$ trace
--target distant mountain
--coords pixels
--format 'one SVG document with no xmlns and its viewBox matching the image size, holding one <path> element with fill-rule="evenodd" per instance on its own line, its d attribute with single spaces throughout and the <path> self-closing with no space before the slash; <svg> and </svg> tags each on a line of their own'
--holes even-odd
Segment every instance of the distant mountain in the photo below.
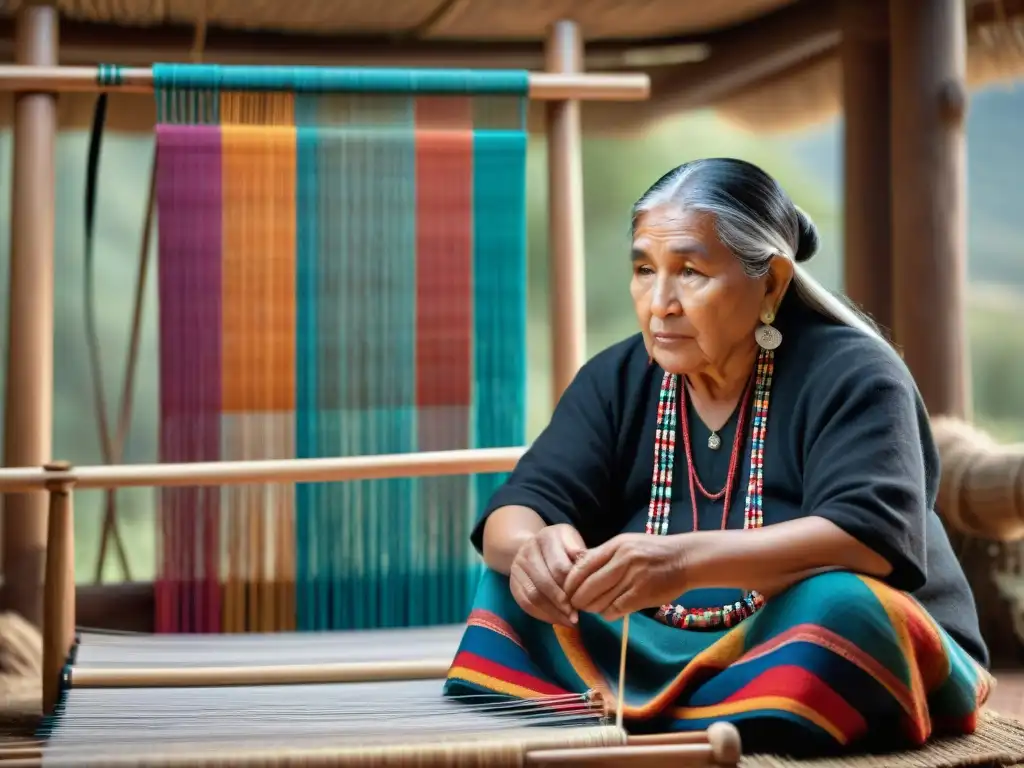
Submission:
<svg viewBox="0 0 1024 768">
<path fill-rule="evenodd" d="M 1024 133 L 1024 85 L 993 87 L 973 95 L 968 121 L 969 274 L 972 281 L 1024 287 Z M 781 142 L 790 154 L 791 160 L 820 184 L 821 190 L 840 206 L 842 193 L 841 120 L 826 127 L 785 137 Z"/>
</svg>

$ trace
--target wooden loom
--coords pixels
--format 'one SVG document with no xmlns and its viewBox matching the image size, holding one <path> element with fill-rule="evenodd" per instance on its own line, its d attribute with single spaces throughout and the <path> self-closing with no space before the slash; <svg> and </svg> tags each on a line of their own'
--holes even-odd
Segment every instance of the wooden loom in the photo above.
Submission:
<svg viewBox="0 0 1024 768">
<path fill-rule="evenodd" d="M 481 476 L 511 469 L 521 449 L 484 446 L 513 442 L 503 435 L 500 423 L 471 447 L 422 452 L 423 445 L 385 446 L 393 455 L 274 459 L 251 452 L 262 443 L 280 449 L 281 426 L 236 425 L 228 456 L 220 452 L 225 441 L 207 439 L 226 397 L 240 414 L 300 410 L 302 368 L 283 376 L 304 342 L 280 328 L 301 323 L 280 314 L 280 301 L 263 318 L 252 291 L 264 298 L 303 282 L 301 266 L 280 259 L 302 236 L 294 201 L 262 192 L 292 173 L 309 111 L 293 94 L 348 92 L 331 104 L 329 98 L 311 108 L 332 119 L 325 136 L 358 145 L 373 135 L 409 140 L 409 125 L 381 123 L 382 99 L 367 111 L 358 109 L 369 89 L 422 100 L 430 139 L 441 145 L 440 159 L 461 154 L 453 146 L 487 138 L 467 130 L 465 104 L 457 96 L 472 92 L 496 98 L 644 98 L 645 77 L 161 66 L 152 70 L 8 67 L 0 75 L 20 89 L 157 88 L 164 124 L 158 132 L 159 162 L 165 168 L 161 236 L 179 243 L 161 246 L 161 271 L 178 274 L 177 322 L 191 323 L 192 337 L 162 338 L 163 365 L 184 367 L 192 386 L 165 395 L 163 458 L 178 462 L 152 466 L 72 468 L 55 463 L 42 470 L 0 470 L 0 491 L 23 492 L 46 488 L 50 494 L 44 652 L 44 704 L 49 717 L 38 747 L 2 753 L 6 765 L 604 765 L 628 759 L 645 765 L 736 765 L 739 736 L 731 726 L 720 723 L 706 733 L 630 737 L 621 726 L 606 725 L 610 695 L 489 703 L 440 698 L 439 681 L 446 676 L 461 627 L 377 632 L 156 636 L 75 635 L 71 488 L 116 488 L 142 484 L 162 488 L 163 518 L 177 537 L 217 538 L 221 522 L 209 511 L 236 492 L 251 550 L 248 577 L 226 584 L 244 595 L 222 613 L 216 548 L 211 560 L 197 564 L 194 557 L 171 581 L 160 601 L 164 618 L 186 605 L 185 619 L 167 619 L 165 628 L 174 631 L 321 629 L 338 627 L 337 615 L 303 622 L 298 591 L 274 600 L 277 571 L 267 577 L 265 551 L 275 551 L 277 569 L 301 526 L 313 524 L 288 493 L 242 490 L 238 487 Z M 186 199 L 172 180 L 175 172 L 193 174 L 214 150 L 231 150 L 216 159 L 246 181 L 236 184 L 234 204 L 247 206 L 251 229 L 234 234 L 233 265 L 225 251 L 223 271 L 236 270 L 234 311 L 221 314 L 221 328 L 234 323 L 236 367 L 257 380 L 220 384 L 211 395 L 195 366 L 210 364 L 203 324 L 212 320 L 186 303 L 210 284 L 201 274 L 217 260 L 199 231 L 204 207 L 217 201 Z M 473 262 L 496 283 L 475 309 L 494 329 L 522 310 L 512 305 L 501 310 L 503 287 L 498 267 L 514 272 L 523 265 L 521 174 L 526 142 L 520 127 L 499 124 L 506 111 L 483 109 L 490 123 L 491 154 L 473 157 L 513 186 L 500 188 L 512 210 L 505 223 L 493 215 L 473 231 L 475 241 L 489 240 L 499 260 Z M 486 369 L 474 385 L 492 387 L 475 417 L 517 403 L 509 388 L 521 376 L 514 348 L 500 347 L 474 361 Z M 369 624 L 437 623 L 459 611 L 459 599 L 426 617 L 377 615 Z M 435 256 L 464 250 L 461 233 L 434 229 Z M 217 147 L 214 122 L 234 124 L 232 141 Z M 269 328 L 263 348 L 245 327 L 263 321 Z M 458 573 L 442 582 L 456 595 L 466 582 Z M 459 196 L 444 178 L 434 184 L 434 194 Z M 273 219 L 283 205 L 292 229 Z M 391 496 L 391 504 L 413 498 L 408 489 Z M 505 436 L 521 416 L 513 413 L 505 419 Z M 571 172 L 551 187 L 573 187 Z M 337 455 L 334 445 L 304 455 Z M 295 565 L 288 575 L 297 586 L 303 579 Z M 444 315 L 451 307 L 434 300 L 434 312 Z M 162 312 L 168 312 L 170 293 L 163 293 Z M 441 272 L 452 266 L 441 261 L 431 266 Z M 434 371 L 439 383 L 452 369 Z M 362 169 L 364 180 L 382 169 Z"/>
<path fill-rule="evenodd" d="M 136 635 L 75 633 L 75 606 L 72 489 L 138 486 L 236 485 L 260 479 L 269 482 L 343 481 L 364 478 L 390 479 L 505 470 L 516 462 L 519 448 L 332 459 L 78 468 L 56 462 L 43 469 L 0 469 L 0 488 L 8 493 L 46 488 L 50 499 L 44 615 L 44 708 L 48 716 L 37 745 L 0 750 L 0 762 L 7 768 L 102 765 L 159 766 L 229 765 L 434 766 L 605 766 L 628 760 L 641 767 L 736 766 L 740 756 L 739 732 L 729 724 L 717 723 L 706 732 L 629 736 L 620 724 L 607 725 L 610 712 L 622 713 L 611 692 L 516 701 L 442 699 L 439 686 L 449 667 L 462 627 L 236 635 Z"/>
<path fill-rule="evenodd" d="M 153 195 L 159 226 L 160 459 L 166 462 L 304 458 L 522 445 L 525 439 L 526 275 L 526 106 L 545 87 L 527 72 L 194 66 L 166 64 L 144 71 L 102 67 L 97 74 L 107 87 L 153 87 L 158 109 Z M 471 514 L 492 492 L 500 477 L 482 476 L 230 489 L 178 488 L 159 490 L 155 628 L 159 632 L 283 631 L 390 627 L 459 622 L 466 615 L 479 564 L 468 541 Z M 643 76 L 602 76 L 607 96 L 643 94 Z M 100 143 L 95 129 L 89 168 L 94 183 Z M 114 509 L 109 495 L 102 554 Z"/>
</svg>

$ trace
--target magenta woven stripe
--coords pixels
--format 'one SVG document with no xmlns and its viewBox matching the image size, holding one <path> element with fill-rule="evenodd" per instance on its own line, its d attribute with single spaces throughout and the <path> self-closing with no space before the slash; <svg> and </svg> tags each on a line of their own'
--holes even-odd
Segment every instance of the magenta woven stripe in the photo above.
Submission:
<svg viewBox="0 0 1024 768">
<path fill-rule="evenodd" d="M 159 126 L 156 131 L 158 165 L 156 199 L 159 228 L 160 426 L 159 455 L 161 462 L 212 461 L 221 458 L 221 253 L 222 247 L 221 202 L 221 140 L 218 126 Z M 161 493 L 162 553 L 163 565 L 157 585 L 157 632 L 219 632 L 220 614 L 217 564 L 219 528 L 219 489 L 213 488 L 166 489 Z"/>
</svg>

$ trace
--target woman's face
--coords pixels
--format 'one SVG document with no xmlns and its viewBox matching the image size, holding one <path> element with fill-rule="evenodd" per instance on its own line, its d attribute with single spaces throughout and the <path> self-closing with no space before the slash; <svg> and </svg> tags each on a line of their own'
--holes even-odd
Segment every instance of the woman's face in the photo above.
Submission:
<svg viewBox="0 0 1024 768">
<path fill-rule="evenodd" d="M 719 241 L 711 215 L 687 212 L 673 206 L 655 207 L 638 218 L 632 248 L 633 273 L 630 290 L 649 354 L 664 370 L 681 375 L 721 370 L 733 355 L 749 351 L 754 344 L 753 334 L 763 311 L 771 311 L 776 305 L 774 270 L 762 278 L 752 278 L 745 273 L 739 260 Z"/>
</svg>

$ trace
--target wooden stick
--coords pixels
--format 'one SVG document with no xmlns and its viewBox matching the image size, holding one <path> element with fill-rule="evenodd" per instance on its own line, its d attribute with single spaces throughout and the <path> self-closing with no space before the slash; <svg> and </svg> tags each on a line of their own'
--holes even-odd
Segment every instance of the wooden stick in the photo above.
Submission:
<svg viewBox="0 0 1024 768">
<path fill-rule="evenodd" d="M 624 711 L 625 674 L 628 644 L 629 622 L 629 614 L 623 617 L 623 623 L 620 658 L 616 713 L 616 727 L 621 730 L 623 729 Z"/>
<path fill-rule="evenodd" d="M 34 66 L 0 65 L 0 90 L 18 92 L 86 92 L 111 91 L 137 93 L 151 93 L 153 89 L 152 69 L 146 67 L 125 67 L 120 69 L 120 82 L 116 85 L 98 84 L 98 67 L 80 66 Z M 633 101 L 646 100 L 650 94 L 650 79 L 648 75 L 637 73 L 615 74 L 579 74 L 529 73 L 529 99 L 545 101 L 580 100 L 591 101 Z"/>
<path fill-rule="evenodd" d="M 0 762 L 6 765 L 8 761 L 18 759 L 34 759 L 41 760 L 45 743 L 39 742 L 31 742 L 9 747 L 0 747 Z"/>
<path fill-rule="evenodd" d="M 657 734 L 646 740 L 642 737 L 628 737 L 625 746 L 598 748 L 567 748 L 527 751 L 525 764 L 532 766 L 570 765 L 579 768 L 590 766 L 598 768 L 628 764 L 633 768 L 694 768 L 706 766 L 738 766 L 742 753 L 739 731 L 733 725 L 723 722 L 713 724 L 706 732 L 694 732 L 682 734 Z"/>
<path fill-rule="evenodd" d="M 571 766 L 581 768 L 628 765 L 632 768 L 693 768 L 716 765 L 714 753 L 710 744 L 699 744 L 631 746 L 600 748 L 571 748 L 529 751 L 525 757 L 525 764 L 537 768 L 544 766 Z"/>
<path fill-rule="evenodd" d="M 43 605 L 42 705 L 44 714 L 52 714 L 58 703 L 62 684 L 62 671 L 68 660 L 75 636 L 75 632 L 74 533 L 72 483 L 56 479 L 46 485 L 49 491 L 48 532 Z M 66 475 L 72 468 L 67 462 L 52 462 L 43 469 L 47 475 Z"/>
<path fill-rule="evenodd" d="M 626 746 L 709 744 L 707 731 L 691 731 L 637 735 L 630 735 L 626 737 Z M 38 739 L 31 740 L 20 740 L 15 744 L 8 746 L 0 746 L 0 763 L 14 758 L 40 757 L 47 741 Z"/>
<path fill-rule="evenodd" d="M 724 752 L 718 744 L 696 743 L 666 745 L 546 748 L 526 749 L 523 764 L 537 768 L 543 766 L 572 766 L 576 768 L 599 768 L 628 764 L 633 768 L 710 768 L 714 766 L 737 766 L 739 761 L 739 752 Z M 265 765 L 270 758 L 278 765 L 344 765 L 352 750 L 326 748 L 308 749 L 297 746 L 286 755 L 278 750 L 257 750 L 234 753 L 215 751 L 205 753 L 200 749 L 190 754 L 172 754 L 137 758 L 112 756 L 109 764 L 179 766 L 193 765 L 204 757 L 217 760 L 218 764 L 234 766 Z M 449 765 L 453 757 L 477 750 L 486 749 L 490 743 L 410 744 L 410 765 Z M 42 753 L 29 751 L 11 751 L 9 759 L 0 758 L 4 768 L 34 768 L 42 765 Z M 57 765 L 62 763 L 61 754 L 50 755 L 50 761 Z"/>
<path fill-rule="evenodd" d="M 80 467 L 68 472 L 47 472 L 40 468 L 0 468 L 0 493 L 18 493 L 43 489 L 47 483 L 74 483 L 78 489 L 97 489 L 144 486 L 156 487 L 234 485 L 258 483 L 274 483 L 337 482 L 354 480 L 499 473 L 512 470 L 525 451 L 526 447 L 508 447 L 314 459 L 214 462 Z"/>
<path fill-rule="evenodd" d="M 626 745 L 633 746 L 672 745 L 695 744 L 702 744 L 709 743 L 707 731 L 684 731 L 678 732 L 632 735 L 626 735 Z"/>
<path fill-rule="evenodd" d="M 106 688 L 217 687 L 266 685 L 318 684 L 441 679 L 446 678 L 451 666 L 451 658 L 414 661 L 363 662 L 346 662 L 330 664 L 305 664 L 253 667 L 129 668 L 71 668 L 69 684 L 72 688 Z"/>
</svg>

